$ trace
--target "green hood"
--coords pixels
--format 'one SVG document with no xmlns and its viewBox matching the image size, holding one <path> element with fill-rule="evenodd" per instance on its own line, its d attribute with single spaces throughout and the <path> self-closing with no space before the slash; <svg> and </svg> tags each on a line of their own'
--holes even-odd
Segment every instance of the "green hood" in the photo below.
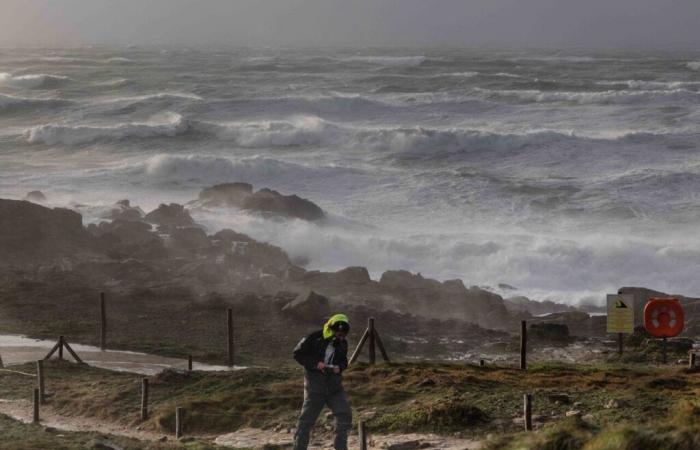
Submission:
<svg viewBox="0 0 700 450">
<path fill-rule="evenodd" d="M 339 322 L 344 322 L 349 324 L 349 320 L 345 314 L 335 314 L 324 324 L 323 331 L 323 335 L 324 339 L 330 339 L 333 335 L 333 331 L 330 327 Z"/>
</svg>

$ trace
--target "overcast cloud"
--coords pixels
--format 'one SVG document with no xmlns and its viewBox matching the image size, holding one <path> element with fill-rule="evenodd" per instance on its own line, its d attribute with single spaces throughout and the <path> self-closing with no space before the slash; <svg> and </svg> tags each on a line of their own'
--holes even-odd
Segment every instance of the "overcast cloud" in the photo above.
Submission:
<svg viewBox="0 0 700 450">
<path fill-rule="evenodd" d="M 695 48 L 700 46 L 700 0 L 196 0 L 0 0 L 0 46 L 127 45 L 132 44 L 241 46 L 256 45 L 439 45 L 518 47 Z"/>
</svg>

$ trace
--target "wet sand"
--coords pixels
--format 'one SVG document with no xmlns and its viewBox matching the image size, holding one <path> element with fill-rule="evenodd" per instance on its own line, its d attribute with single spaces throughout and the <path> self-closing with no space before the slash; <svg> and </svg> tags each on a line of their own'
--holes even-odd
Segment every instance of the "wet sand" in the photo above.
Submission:
<svg viewBox="0 0 700 450">
<path fill-rule="evenodd" d="M 71 347 L 86 364 L 93 366 L 116 371 L 129 372 L 147 375 L 154 375 L 166 369 L 187 369 L 187 360 L 179 359 L 128 351 L 107 350 L 101 351 L 98 347 L 69 343 Z M 16 365 L 43 359 L 56 342 L 52 341 L 32 339 L 18 335 L 0 335 L 0 356 L 5 366 Z M 205 364 L 193 361 L 193 370 L 206 371 L 224 371 L 246 369 L 242 366 L 236 366 L 232 369 L 226 366 Z M 64 350 L 64 358 L 72 359 L 69 353 Z"/>
</svg>

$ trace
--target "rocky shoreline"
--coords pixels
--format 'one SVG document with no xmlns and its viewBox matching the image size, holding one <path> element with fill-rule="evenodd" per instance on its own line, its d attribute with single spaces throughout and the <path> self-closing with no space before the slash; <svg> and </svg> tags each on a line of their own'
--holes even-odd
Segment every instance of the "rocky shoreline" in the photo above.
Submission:
<svg viewBox="0 0 700 450">
<path fill-rule="evenodd" d="M 9 316 L 8 321 L 31 323 L 31 299 L 51 292 L 52 301 L 40 300 L 33 306 L 60 305 L 71 311 L 70 303 L 89 305 L 97 291 L 105 291 L 124 305 L 118 306 L 126 316 L 141 308 L 144 316 L 159 303 L 202 312 L 233 305 L 239 315 L 251 318 L 251 323 L 264 323 L 266 315 L 280 321 L 288 330 L 303 330 L 318 324 L 334 310 L 347 309 L 357 324 L 373 315 L 391 338 L 388 347 L 408 356 L 440 353 L 451 345 L 475 346 L 501 339 L 518 330 L 520 321 L 565 324 L 572 336 L 605 338 L 605 317 L 592 315 L 563 304 L 540 302 L 517 296 L 506 298 L 477 286 L 467 287 L 460 279 L 440 281 L 402 270 L 389 270 L 373 281 L 365 267 L 350 267 L 334 272 L 311 271 L 293 262 L 284 250 L 230 229 L 210 230 L 195 222 L 188 210 L 195 208 L 227 208 L 254 211 L 277 220 L 323 220 L 324 212 L 311 201 L 265 189 L 254 191 L 250 184 L 230 183 L 203 189 L 198 198 L 187 205 L 163 204 L 149 213 L 123 199 L 103 214 L 101 221 L 84 226 L 80 213 L 62 208 L 50 208 L 28 201 L 0 199 L 0 275 L 3 297 L 1 307 Z M 685 298 L 689 334 L 696 332 L 700 301 Z M 640 299 L 662 294 L 640 288 L 622 288 L 620 292 L 631 293 Z M 31 192 L 28 198 L 41 203 L 46 197 L 41 192 Z M 11 299 L 22 299 L 21 308 Z M 68 324 L 66 334 L 75 334 Z"/>
</svg>

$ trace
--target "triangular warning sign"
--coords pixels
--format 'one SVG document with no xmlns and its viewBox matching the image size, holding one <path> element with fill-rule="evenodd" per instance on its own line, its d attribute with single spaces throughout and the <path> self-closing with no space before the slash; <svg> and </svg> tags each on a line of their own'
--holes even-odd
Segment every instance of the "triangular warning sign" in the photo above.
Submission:
<svg viewBox="0 0 700 450">
<path fill-rule="evenodd" d="M 615 304 L 615 308 L 627 308 L 627 305 L 620 299 L 618 299 Z"/>
</svg>

